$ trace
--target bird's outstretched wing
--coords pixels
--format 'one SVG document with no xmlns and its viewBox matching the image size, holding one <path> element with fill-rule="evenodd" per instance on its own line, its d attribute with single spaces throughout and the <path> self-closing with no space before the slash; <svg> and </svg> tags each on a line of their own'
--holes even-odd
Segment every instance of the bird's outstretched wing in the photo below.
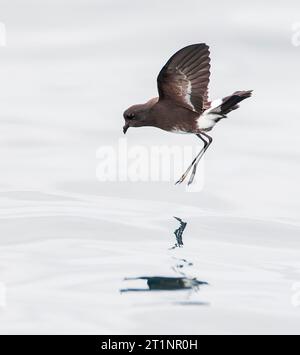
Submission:
<svg viewBox="0 0 300 355">
<path fill-rule="evenodd" d="M 201 44 L 196 44 L 185 47 L 173 55 L 161 70 L 157 78 L 159 95 L 160 100 L 169 99 L 177 104 L 195 112 L 201 113 L 209 106 L 208 101 L 208 88 L 210 73 L 210 68 L 209 47 L 203 43 Z"/>
</svg>

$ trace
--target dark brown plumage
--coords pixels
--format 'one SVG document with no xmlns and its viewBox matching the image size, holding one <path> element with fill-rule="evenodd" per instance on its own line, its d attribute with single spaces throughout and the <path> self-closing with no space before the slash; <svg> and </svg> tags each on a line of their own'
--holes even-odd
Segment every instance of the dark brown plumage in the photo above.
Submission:
<svg viewBox="0 0 300 355">
<path fill-rule="evenodd" d="M 141 104 L 132 106 L 124 112 L 125 124 L 123 128 L 125 134 L 129 127 L 153 126 L 170 132 L 187 133 L 192 133 L 197 135 L 204 143 L 204 147 L 194 160 L 185 173 L 178 182 L 181 183 L 186 177 L 192 167 L 194 168 L 189 181 L 189 184 L 193 181 L 196 171 L 198 163 L 211 143 L 213 139 L 205 133 L 213 128 L 215 124 L 223 118 L 230 112 L 238 108 L 238 103 L 246 98 L 251 96 L 251 91 L 238 91 L 231 95 L 212 103 L 208 101 L 208 87 L 210 75 L 210 68 L 209 47 L 203 43 L 188 46 L 180 50 L 171 57 L 162 69 L 157 78 L 159 97 L 151 99 L 145 104 Z"/>
<path fill-rule="evenodd" d="M 210 74 L 210 62 L 208 45 L 202 44 L 196 44 L 184 48 L 173 55 L 162 69 L 158 76 L 158 90 L 160 100 L 170 100 L 177 103 L 181 106 L 198 113 L 202 113 L 204 108 L 208 107 L 207 96 L 208 86 Z"/>
</svg>

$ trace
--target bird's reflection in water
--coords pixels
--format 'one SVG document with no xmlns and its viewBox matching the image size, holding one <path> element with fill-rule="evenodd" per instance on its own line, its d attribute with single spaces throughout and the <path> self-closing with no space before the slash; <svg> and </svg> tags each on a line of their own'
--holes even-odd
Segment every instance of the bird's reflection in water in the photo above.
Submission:
<svg viewBox="0 0 300 355">
<path fill-rule="evenodd" d="M 176 242 L 174 246 L 171 248 L 169 249 L 174 249 L 178 247 L 183 247 L 183 239 L 182 237 L 185 229 L 187 225 L 187 223 L 182 221 L 180 218 L 176 217 L 174 217 L 176 220 L 180 222 L 180 226 L 176 229 L 174 233 L 176 238 Z"/>
<path fill-rule="evenodd" d="M 200 281 L 195 278 L 181 277 L 166 277 L 156 276 L 152 277 L 142 276 L 143 277 L 131 278 L 125 278 L 125 280 L 146 280 L 147 282 L 148 288 L 144 288 L 138 289 L 136 288 L 122 289 L 121 292 L 156 291 L 167 291 L 184 290 L 182 289 L 189 290 L 198 290 L 200 285 L 207 285 L 207 283 Z"/>
<path fill-rule="evenodd" d="M 172 258 L 177 262 L 170 268 L 175 272 L 181 276 L 168 277 L 160 276 L 145 276 L 129 278 L 123 279 L 127 281 L 141 280 L 145 280 L 148 288 L 131 288 L 121 289 L 120 292 L 138 292 L 161 291 L 174 291 L 183 290 L 198 291 L 201 286 L 209 284 L 207 282 L 201 281 L 194 277 L 195 278 L 188 277 L 185 272 L 185 268 L 193 266 L 193 263 L 185 259 Z M 176 240 L 175 245 L 170 248 L 171 249 L 179 248 L 183 247 L 183 234 L 188 224 L 178 217 L 174 217 L 180 224 L 178 228 L 174 232 Z M 183 302 L 179 302 L 176 304 L 187 305 L 207 305 L 206 303 L 200 302 L 192 302 L 187 301 Z"/>
</svg>

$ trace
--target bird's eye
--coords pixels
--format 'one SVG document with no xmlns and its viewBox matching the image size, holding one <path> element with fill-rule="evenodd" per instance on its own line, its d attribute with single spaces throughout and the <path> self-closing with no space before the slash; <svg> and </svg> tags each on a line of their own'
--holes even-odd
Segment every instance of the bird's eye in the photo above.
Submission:
<svg viewBox="0 0 300 355">
<path fill-rule="evenodd" d="M 133 113 L 129 113 L 131 114 L 127 114 L 126 117 L 128 119 L 134 119 L 135 118 L 135 114 Z"/>
</svg>

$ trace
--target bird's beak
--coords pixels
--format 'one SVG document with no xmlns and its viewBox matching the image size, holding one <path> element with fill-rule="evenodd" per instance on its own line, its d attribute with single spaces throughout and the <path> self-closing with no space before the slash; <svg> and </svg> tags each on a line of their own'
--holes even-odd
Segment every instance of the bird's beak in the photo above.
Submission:
<svg viewBox="0 0 300 355">
<path fill-rule="evenodd" d="M 125 135 L 129 127 L 129 125 L 130 124 L 126 123 L 123 128 L 123 132 Z"/>
</svg>

